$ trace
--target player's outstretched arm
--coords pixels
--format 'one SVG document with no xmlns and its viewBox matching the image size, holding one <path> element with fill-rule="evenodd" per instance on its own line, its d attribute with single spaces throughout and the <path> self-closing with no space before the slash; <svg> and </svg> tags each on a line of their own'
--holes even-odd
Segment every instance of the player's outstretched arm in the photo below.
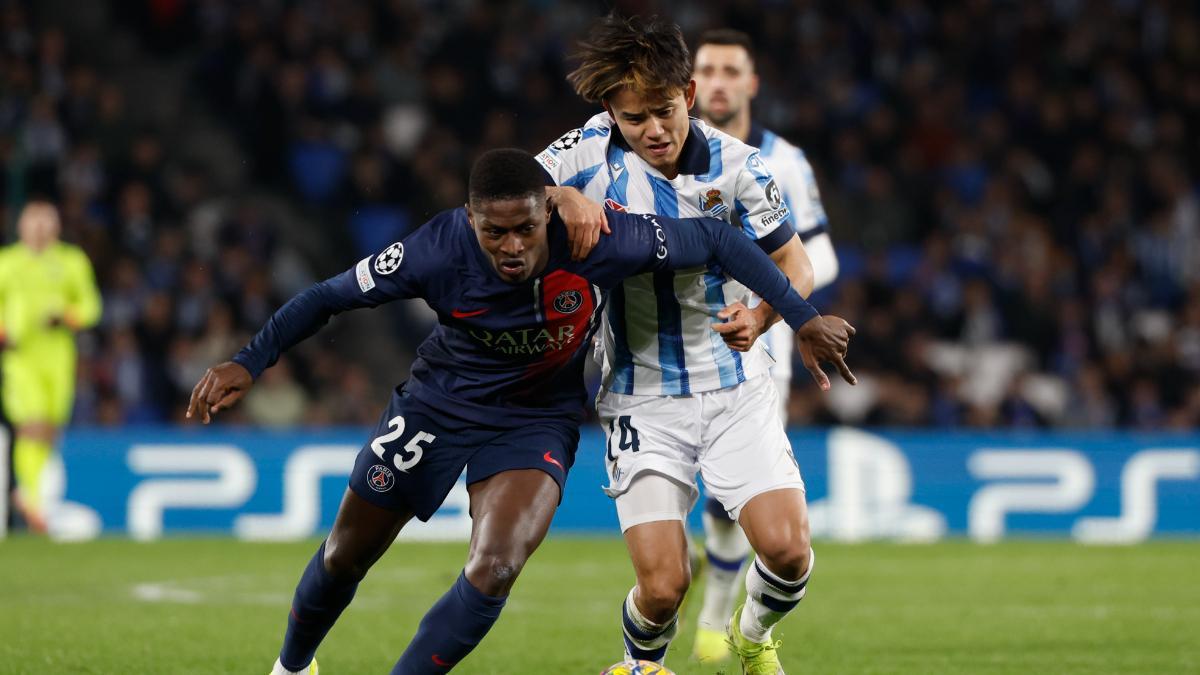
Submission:
<svg viewBox="0 0 1200 675">
<path fill-rule="evenodd" d="M 574 187 L 546 186 L 547 197 L 552 205 L 557 211 L 566 228 L 572 259 L 576 261 L 584 260 L 598 242 L 601 233 L 611 234 L 603 206 L 589 199 Z"/>
<path fill-rule="evenodd" d="M 822 317 L 791 285 L 788 279 L 758 246 L 722 221 L 706 218 L 679 220 L 665 218 L 643 217 L 661 227 L 663 242 L 660 252 L 655 254 L 671 269 L 684 269 L 712 262 L 720 264 L 724 271 L 772 304 L 796 333 L 805 365 L 823 390 L 829 389 L 829 382 L 819 365 L 822 361 L 834 364 L 848 383 L 856 385 L 856 379 L 844 362 L 850 339 L 856 330 L 840 317 Z M 712 326 L 718 332 L 733 330 L 727 324 L 717 323 Z"/>
<path fill-rule="evenodd" d="M 230 407 L 240 400 L 255 382 L 246 368 L 232 361 L 228 361 L 208 369 L 204 375 L 194 388 L 192 392 L 186 414 L 187 418 L 199 417 L 204 424 L 209 424 L 212 416 L 222 410 Z"/>
</svg>

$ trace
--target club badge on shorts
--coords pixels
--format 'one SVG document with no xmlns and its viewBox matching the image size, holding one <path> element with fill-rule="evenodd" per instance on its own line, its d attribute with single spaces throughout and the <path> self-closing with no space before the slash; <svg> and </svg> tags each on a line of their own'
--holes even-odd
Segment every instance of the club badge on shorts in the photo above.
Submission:
<svg viewBox="0 0 1200 675">
<path fill-rule="evenodd" d="M 368 485 L 376 492 L 385 492 L 391 489 L 395 483 L 394 473 L 387 467 L 381 464 L 375 464 L 368 470 L 367 479 Z"/>
</svg>

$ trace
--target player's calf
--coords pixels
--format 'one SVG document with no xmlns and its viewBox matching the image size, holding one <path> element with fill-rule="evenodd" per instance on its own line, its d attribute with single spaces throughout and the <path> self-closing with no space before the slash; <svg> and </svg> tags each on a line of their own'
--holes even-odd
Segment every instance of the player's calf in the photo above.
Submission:
<svg viewBox="0 0 1200 675">
<path fill-rule="evenodd" d="M 675 637 L 678 627 L 678 617 L 673 609 L 666 621 L 656 622 L 646 617 L 637 605 L 638 588 L 634 587 L 627 596 L 622 606 L 622 624 L 625 649 L 628 658 L 662 663 L 671 640 Z"/>
<path fill-rule="evenodd" d="M 447 672 L 470 653 L 484 638 L 498 619 L 506 602 L 508 593 L 528 558 L 544 538 L 556 509 L 560 492 L 559 484 L 547 473 L 538 469 L 516 469 L 504 471 L 468 486 L 474 525 L 468 563 L 452 587 L 439 599 L 422 620 L 416 634 L 392 670 L 393 675 L 410 675 Z"/>
<path fill-rule="evenodd" d="M 772 628 L 798 605 L 805 596 L 807 586 L 813 567 L 814 557 L 811 551 L 805 556 L 806 570 L 797 578 L 786 578 L 773 572 L 765 566 L 761 558 L 756 557 L 748 570 L 746 580 L 747 601 L 740 617 L 740 632 L 746 639 L 758 643 L 770 641 Z"/>
</svg>

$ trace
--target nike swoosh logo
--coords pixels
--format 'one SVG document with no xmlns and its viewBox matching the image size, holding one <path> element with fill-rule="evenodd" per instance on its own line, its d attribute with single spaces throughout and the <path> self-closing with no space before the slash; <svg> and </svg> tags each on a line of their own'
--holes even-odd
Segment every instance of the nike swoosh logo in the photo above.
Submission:
<svg viewBox="0 0 1200 675">
<path fill-rule="evenodd" d="M 453 665 L 452 663 L 444 661 L 436 654 L 432 654 L 432 661 L 436 666 L 443 667 L 449 667 Z"/>
<path fill-rule="evenodd" d="M 451 312 L 452 317 L 460 319 L 473 317 L 481 315 L 489 311 L 489 308 L 478 309 L 480 310 L 466 311 L 456 309 Z"/>
<path fill-rule="evenodd" d="M 550 451 L 546 451 L 543 457 L 544 460 L 555 465 L 559 468 L 565 472 L 565 469 L 561 463 L 552 456 Z"/>
</svg>

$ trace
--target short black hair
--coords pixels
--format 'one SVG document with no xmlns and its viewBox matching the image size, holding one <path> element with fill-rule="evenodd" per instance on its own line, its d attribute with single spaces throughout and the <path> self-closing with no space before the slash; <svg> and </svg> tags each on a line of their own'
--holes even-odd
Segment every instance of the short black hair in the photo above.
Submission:
<svg viewBox="0 0 1200 675">
<path fill-rule="evenodd" d="M 505 199 L 517 199 L 529 196 L 543 196 L 545 192 L 545 173 L 541 166 L 531 154 L 523 150 L 515 148 L 501 148 L 487 151 L 476 160 L 470 173 L 468 187 L 468 196 L 471 203 Z"/>
<path fill-rule="evenodd" d="M 695 47 L 697 51 L 704 45 L 739 46 L 745 50 L 751 62 L 755 62 L 752 38 L 746 33 L 735 29 L 723 28 L 709 30 L 702 33 Z"/>
<path fill-rule="evenodd" d="M 568 80 L 583 99 L 589 102 L 603 102 L 626 86 L 641 94 L 669 98 L 689 86 L 692 71 L 690 54 L 678 25 L 654 16 L 647 18 L 636 16 L 626 18 L 611 14 L 595 24 L 571 57 L 580 65 L 568 75 Z"/>
</svg>

